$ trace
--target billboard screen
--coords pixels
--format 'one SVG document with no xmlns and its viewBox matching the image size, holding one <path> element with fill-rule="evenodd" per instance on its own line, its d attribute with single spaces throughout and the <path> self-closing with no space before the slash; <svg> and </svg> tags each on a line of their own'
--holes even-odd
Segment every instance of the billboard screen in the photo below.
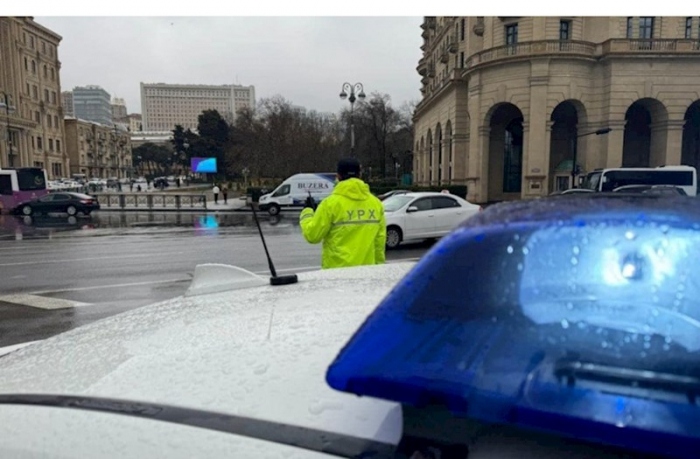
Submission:
<svg viewBox="0 0 700 459">
<path fill-rule="evenodd" d="M 191 160 L 191 166 L 192 172 L 197 173 L 217 173 L 217 159 L 213 157 L 192 157 Z"/>
</svg>

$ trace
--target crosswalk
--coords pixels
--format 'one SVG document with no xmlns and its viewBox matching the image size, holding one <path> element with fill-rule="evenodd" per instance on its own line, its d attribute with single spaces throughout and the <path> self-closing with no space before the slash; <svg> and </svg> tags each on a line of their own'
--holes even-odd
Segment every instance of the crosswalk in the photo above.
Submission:
<svg viewBox="0 0 700 459">
<path fill-rule="evenodd" d="M 30 294 L 10 294 L 8 295 L 0 295 L 0 302 L 4 302 L 12 304 L 31 307 L 40 309 L 49 310 L 65 309 L 72 308 L 89 306 L 92 304 L 58 298 L 49 297 Z"/>
</svg>

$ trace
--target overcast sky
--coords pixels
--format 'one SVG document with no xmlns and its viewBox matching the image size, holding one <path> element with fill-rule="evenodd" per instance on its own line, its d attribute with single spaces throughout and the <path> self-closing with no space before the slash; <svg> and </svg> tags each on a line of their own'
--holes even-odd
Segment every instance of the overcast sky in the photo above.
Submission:
<svg viewBox="0 0 700 459">
<path fill-rule="evenodd" d="M 255 85 L 257 99 L 279 94 L 295 104 L 319 111 L 336 112 L 349 104 L 338 97 L 343 82 L 362 82 L 368 95 L 374 91 L 389 94 L 396 108 L 406 101 L 420 99 L 420 77 L 415 70 L 421 55 L 421 17 L 230 17 L 226 18 L 184 17 L 38 17 L 34 20 L 64 37 L 59 48 L 62 91 L 85 85 L 100 85 L 114 97 L 125 98 L 129 113 L 141 113 L 139 82 L 160 82 L 178 84 L 232 84 Z"/>
</svg>

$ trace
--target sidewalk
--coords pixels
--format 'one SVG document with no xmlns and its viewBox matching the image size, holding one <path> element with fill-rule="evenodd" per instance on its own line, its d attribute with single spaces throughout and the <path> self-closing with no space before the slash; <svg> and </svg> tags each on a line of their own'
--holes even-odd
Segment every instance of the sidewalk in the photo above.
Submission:
<svg viewBox="0 0 700 459">
<path fill-rule="evenodd" d="M 224 204 L 223 199 L 219 199 L 218 204 L 215 204 L 213 200 L 207 202 L 207 211 L 229 211 L 244 210 L 246 207 L 246 199 L 241 199 L 237 198 L 229 198 L 227 204 Z M 250 209 L 249 207 L 246 208 Z"/>
</svg>

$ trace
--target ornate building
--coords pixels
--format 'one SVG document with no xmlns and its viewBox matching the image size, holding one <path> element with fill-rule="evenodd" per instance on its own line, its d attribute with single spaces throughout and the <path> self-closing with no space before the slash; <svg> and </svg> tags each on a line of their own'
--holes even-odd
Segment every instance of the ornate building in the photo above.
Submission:
<svg viewBox="0 0 700 459">
<path fill-rule="evenodd" d="M 573 168 L 581 175 L 596 168 L 689 164 L 700 168 L 700 52 L 700 17 L 425 17 L 422 25 L 423 55 L 417 69 L 422 78 L 422 100 L 415 111 L 414 168 L 417 183 L 450 183 L 467 184 L 469 200 L 480 202 L 539 197 L 570 186 Z"/>
<path fill-rule="evenodd" d="M 62 37 L 33 21 L 32 17 L 0 17 L 0 124 L 2 131 L 0 146 L 0 167 L 21 167 L 32 166 L 45 168 L 50 179 L 67 175 L 69 168 L 68 157 L 65 150 L 63 116 L 60 80 L 60 62 L 58 58 L 58 47 Z"/>
</svg>

